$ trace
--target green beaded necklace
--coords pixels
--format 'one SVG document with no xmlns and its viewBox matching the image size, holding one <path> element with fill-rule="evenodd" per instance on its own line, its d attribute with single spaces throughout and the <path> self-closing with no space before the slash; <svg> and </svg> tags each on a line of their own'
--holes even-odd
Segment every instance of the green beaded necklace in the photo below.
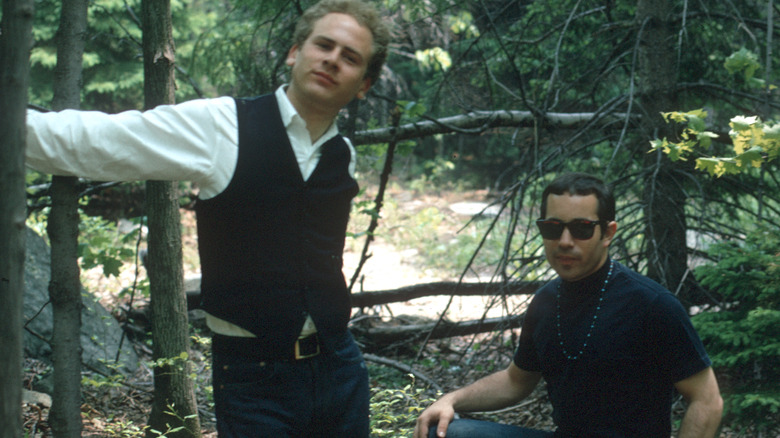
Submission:
<svg viewBox="0 0 780 438">
<path fill-rule="evenodd" d="M 557 331 L 558 338 L 561 349 L 564 355 L 568 360 L 575 361 L 581 357 L 586 347 L 594 329 L 605 293 L 609 280 L 613 271 L 614 261 L 610 261 L 609 271 L 604 282 L 598 302 L 594 311 L 594 314 L 589 329 L 582 346 L 574 356 L 568 353 L 564 345 L 561 329 L 561 315 L 560 298 L 561 292 L 560 290 L 562 281 L 558 283 L 556 299 L 557 313 L 556 315 Z"/>
</svg>

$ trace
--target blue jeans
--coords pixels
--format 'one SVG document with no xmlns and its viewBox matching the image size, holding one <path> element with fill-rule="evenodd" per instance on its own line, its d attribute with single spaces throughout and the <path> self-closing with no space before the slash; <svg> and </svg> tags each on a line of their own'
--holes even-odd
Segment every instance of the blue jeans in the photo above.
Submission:
<svg viewBox="0 0 780 438">
<path fill-rule="evenodd" d="M 239 354 L 230 355 L 213 351 L 213 385 L 218 434 L 220 438 L 303 437 L 344 437 L 367 438 L 369 434 L 369 397 L 368 372 L 360 351 L 351 334 L 347 332 L 345 336 L 337 342 L 333 352 L 324 352 L 312 358 L 295 361 L 270 361 L 260 362 L 244 358 Z"/>
<path fill-rule="evenodd" d="M 446 438 L 549 438 L 553 437 L 553 432 L 544 431 L 524 428 L 516 426 L 501 424 L 492 422 L 466 419 L 458 419 L 450 423 L 447 432 Z M 429 438 L 437 438 L 436 433 L 436 428 L 434 425 L 429 432 Z"/>
</svg>

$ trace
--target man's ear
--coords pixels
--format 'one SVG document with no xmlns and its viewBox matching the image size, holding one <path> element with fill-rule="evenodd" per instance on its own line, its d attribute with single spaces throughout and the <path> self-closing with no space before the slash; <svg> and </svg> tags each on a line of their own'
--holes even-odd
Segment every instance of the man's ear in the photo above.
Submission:
<svg viewBox="0 0 780 438">
<path fill-rule="evenodd" d="M 608 246 L 611 242 L 615 235 L 617 230 L 617 221 L 609 221 L 607 224 L 606 229 L 603 236 L 602 235 L 602 240 L 604 240 L 605 246 Z"/>
<path fill-rule="evenodd" d="M 298 48 L 297 43 L 290 48 L 285 63 L 287 66 L 292 67 L 295 63 L 297 58 Z"/>
<path fill-rule="evenodd" d="M 364 99 L 366 96 L 366 94 L 370 88 L 372 84 L 370 79 L 365 77 L 361 86 L 356 95 L 357 99 Z"/>
</svg>

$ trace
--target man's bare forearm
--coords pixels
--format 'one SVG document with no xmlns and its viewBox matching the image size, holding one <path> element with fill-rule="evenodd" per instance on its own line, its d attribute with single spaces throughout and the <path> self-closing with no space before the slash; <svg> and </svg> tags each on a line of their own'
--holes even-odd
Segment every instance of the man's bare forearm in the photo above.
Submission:
<svg viewBox="0 0 780 438">
<path fill-rule="evenodd" d="M 712 438 L 716 436 L 720 423 L 722 411 L 722 400 L 718 399 L 720 402 L 716 401 L 708 402 L 692 402 L 689 406 L 682 421 L 678 437 L 681 438 Z"/>
</svg>

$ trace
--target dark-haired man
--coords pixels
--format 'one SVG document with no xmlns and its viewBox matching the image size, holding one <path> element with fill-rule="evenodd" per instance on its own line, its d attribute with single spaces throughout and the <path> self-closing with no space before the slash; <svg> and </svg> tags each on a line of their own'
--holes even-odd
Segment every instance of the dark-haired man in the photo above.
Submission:
<svg viewBox="0 0 780 438">
<path fill-rule="evenodd" d="M 219 437 L 368 437 L 368 374 L 359 349 L 347 329 L 351 306 L 342 270 L 342 254 L 351 201 L 359 190 L 353 177 L 355 153 L 351 144 L 339 134 L 334 120 L 341 108 L 355 98 L 362 98 L 379 75 L 388 51 L 389 30 L 373 5 L 359 0 L 324 0 L 304 11 L 285 62 L 291 68 L 290 83 L 271 94 L 251 99 L 202 99 L 143 112 L 133 111 L 112 115 L 94 112 L 28 113 L 27 164 L 43 172 L 102 180 L 190 180 L 201 188 L 197 205 L 199 249 L 201 261 L 203 306 L 213 332 L 213 384 Z"/>
<path fill-rule="evenodd" d="M 415 438 L 544 437 L 645 437 L 668 438 L 671 433 L 671 407 L 674 391 L 680 392 L 689 405 L 680 427 L 679 437 L 713 438 L 720 422 L 722 401 L 710 361 L 683 307 L 673 295 L 651 280 L 632 271 L 609 257 L 608 249 L 617 229 L 614 198 L 610 189 L 600 180 L 587 174 L 571 173 L 556 178 L 542 193 L 541 218 L 536 222 L 543 238 L 547 260 L 559 276 L 539 290 L 528 307 L 514 359 L 508 368 L 443 396 L 420 415 L 415 432 Z M 545 379 L 557 429 L 553 432 L 472 420 L 453 420 L 456 412 L 490 411 L 513 405 L 529 395 L 541 378 Z"/>
</svg>

